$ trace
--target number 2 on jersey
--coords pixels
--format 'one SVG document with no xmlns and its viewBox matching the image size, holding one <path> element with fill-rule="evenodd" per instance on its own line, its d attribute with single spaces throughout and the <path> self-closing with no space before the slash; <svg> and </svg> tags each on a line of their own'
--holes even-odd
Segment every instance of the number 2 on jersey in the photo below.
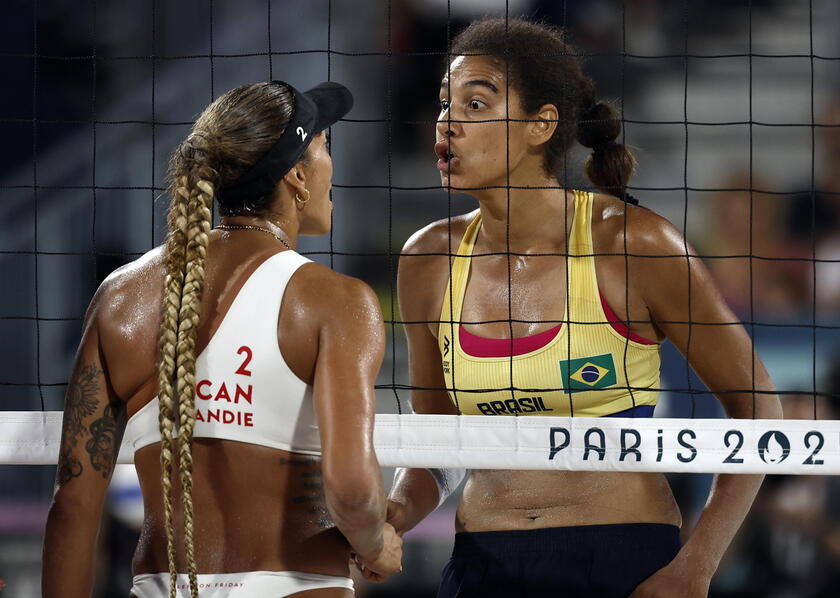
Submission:
<svg viewBox="0 0 840 598">
<path fill-rule="evenodd" d="M 241 375 L 247 376 L 251 376 L 252 372 L 246 368 L 251 361 L 253 354 L 251 348 L 247 346 L 241 346 L 237 351 L 237 355 L 245 355 L 245 359 L 235 373 Z"/>
</svg>

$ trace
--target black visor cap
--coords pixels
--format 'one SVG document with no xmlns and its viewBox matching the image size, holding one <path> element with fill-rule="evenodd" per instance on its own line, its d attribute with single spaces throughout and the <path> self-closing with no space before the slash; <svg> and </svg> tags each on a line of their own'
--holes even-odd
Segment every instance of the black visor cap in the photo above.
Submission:
<svg viewBox="0 0 840 598">
<path fill-rule="evenodd" d="M 317 108 L 317 114 L 314 132 L 316 134 L 328 128 L 342 118 L 353 108 L 353 97 L 350 91 L 343 85 L 333 82 L 324 82 L 301 94 L 311 100 Z"/>
<path fill-rule="evenodd" d="M 294 98 L 294 111 L 288 124 L 281 135 L 268 151 L 263 155 L 237 180 L 233 184 L 219 190 L 216 195 L 219 202 L 228 204 L 238 201 L 253 200 L 273 191 L 277 184 L 288 171 L 300 160 L 313 137 L 329 127 L 346 115 L 353 106 L 353 96 L 347 88 L 335 82 L 324 82 L 302 93 L 286 82 L 280 81 L 272 81 L 276 84 L 286 86 L 292 91 Z"/>
</svg>

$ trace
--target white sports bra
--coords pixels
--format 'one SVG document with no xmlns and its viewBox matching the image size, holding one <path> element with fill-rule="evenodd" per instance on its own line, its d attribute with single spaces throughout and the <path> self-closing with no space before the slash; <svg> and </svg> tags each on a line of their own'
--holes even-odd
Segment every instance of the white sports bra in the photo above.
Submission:
<svg viewBox="0 0 840 598">
<path fill-rule="evenodd" d="M 319 431 L 312 399 L 312 387 L 301 380 L 290 370 L 281 353 L 278 340 L 278 319 L 283 296 L 289 280 L 299 267 L 312 261 L 293 251 L 284 251 L 270 257 L 253 272 L 238 293 L 219 327 L 196 361 L 196 423 L 193 436 L 237 441 L 306 454 L 321 455 Z M 129 419 L 125 435 L 136 450 L 160 441 L 158 417 L 159 403 L 156 396 Z"/>
</svg>

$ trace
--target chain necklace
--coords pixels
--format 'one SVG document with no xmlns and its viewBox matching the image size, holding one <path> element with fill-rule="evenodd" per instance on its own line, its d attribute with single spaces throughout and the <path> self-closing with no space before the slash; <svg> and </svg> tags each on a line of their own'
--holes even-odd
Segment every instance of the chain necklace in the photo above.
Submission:
<svg viewBox="0 0 840 598">
<path fill-rule="evenodd" d="M 254 230 L 263 232 L 270 235 L 285 246 L 288 249 L 292 249 L 288 242 L 274 232 L 267 228 L 254 225 L 238 225 L 220 224 L 215 228 L 225 230 Z"/>
</svg>

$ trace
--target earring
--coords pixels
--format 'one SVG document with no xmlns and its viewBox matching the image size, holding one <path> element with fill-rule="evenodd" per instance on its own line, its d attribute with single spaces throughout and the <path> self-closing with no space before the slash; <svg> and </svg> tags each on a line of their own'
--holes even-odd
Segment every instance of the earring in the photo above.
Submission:
<svg viewBox="0 0 840 598">
<path fill-rule="evenodd" d="M 311 196 L 310 191 L 309 193 L 308 189 L 304 188 L 303 191 L 305 193 L 306 197 L 305 199 L 302 199 L 299 194 L 295 194 L 295 200 L 301 207 L 305 204 L 310 200 Z"/>
</svg>

